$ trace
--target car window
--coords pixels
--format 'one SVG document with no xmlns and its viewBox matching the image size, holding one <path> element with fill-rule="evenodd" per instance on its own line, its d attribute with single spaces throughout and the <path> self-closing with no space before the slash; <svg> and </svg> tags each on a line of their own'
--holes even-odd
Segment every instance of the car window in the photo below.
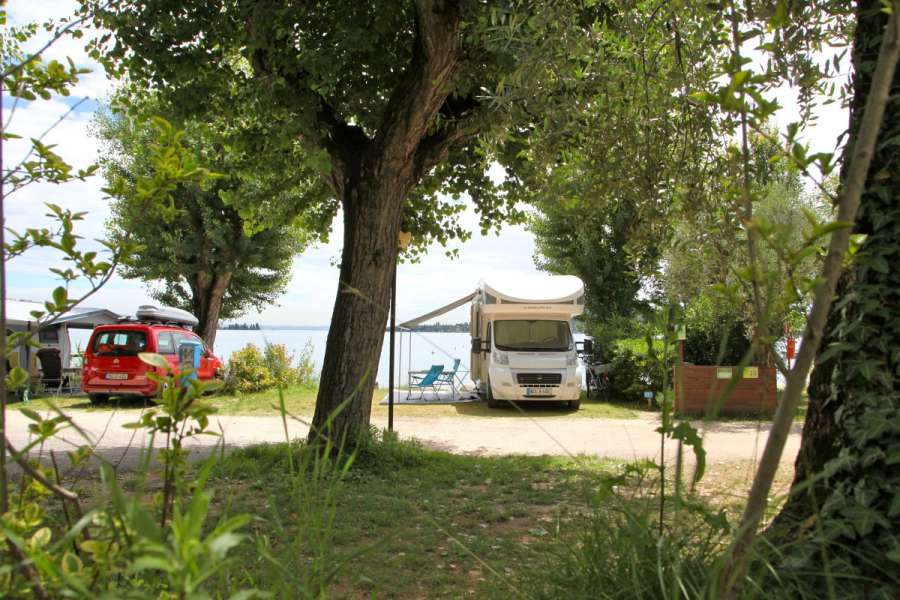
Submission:
<svg viewBox="0 0 900 600">
<path fill-rule="evenodd" d="M 184 331 L 186 332 L 172 332 L 171 334 L 174 339 L 174 347 L 176 351 L 181 342 L 186 341 L 196 342 L 202 344 L 206 348 L 201 339 L 196 335 L 190 332 Z"/>
<path fill-rule="evenodd" d="M 174 354 L 176 349 L 175 343 L 170 332 L 159 332 L 157 338 L 157 352 L 161 354 Z"/>
<path fill-rule="evenodd" d="M 107 330 L 96 334 L 92 348 L 94 354 L 100 356 L 135 356 L 139 353 L 147 350 L 147 337 L 145 331 L 131 330 Z"/>
</svg>

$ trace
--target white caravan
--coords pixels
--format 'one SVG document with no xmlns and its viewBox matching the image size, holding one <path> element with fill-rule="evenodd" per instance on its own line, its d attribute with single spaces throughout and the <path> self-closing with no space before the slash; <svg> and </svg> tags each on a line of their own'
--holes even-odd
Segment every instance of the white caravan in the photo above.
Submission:
<svg viewBox="0 0 900 600">
<path fill-rule="evenodd" d="M 482 279 L 472 299 L 470 322 L 470 332 L 472 339 L 471 362 L 471 378 L 476 383 L 479 394 L 493 407 L 512 401 L 550 400 L 567 402 L 571 408 L 579 408 L 583 376 L 573 335 L 572 319 L 584 311 L 584 285 L 579 278 L 572 276 L 542 276 L 505 281 Z"/>
</svg>

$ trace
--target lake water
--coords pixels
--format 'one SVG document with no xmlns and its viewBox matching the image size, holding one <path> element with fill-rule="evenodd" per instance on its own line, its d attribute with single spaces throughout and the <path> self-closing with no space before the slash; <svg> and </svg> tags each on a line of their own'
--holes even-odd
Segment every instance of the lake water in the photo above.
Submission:
<svg viewBox="0 0 900 600">
<path fill-rule="evenodd" d="M 398 362 L 395 381 L 404 384 L 409 380 L 407 374 L 409 370 L 417 371 L 426 370 L 436 364 L 443 364 L 449 371 L 455 358 L 461 358 L 461 370 L 469 371 L 470 353 L 470 337 L 468 333 L 407 332 L 401 335 L 398 331 L 396 338 Z M 216 337 L 215 354 L 225 362 L 233 352 L 242 348 L 248 343 L 253 343 L 262 348 L 266 343 L 284 344 L 297 360 L 307 343 L 312 343 L 314 361 L 317 373 L 322 369 L 327 335 L 325 330 L 264 329 L 251 331 L 219 330 Z M 386 331 L 376 380 L 380 387 L 388 386 L 389 335 Z M 84 349 L 87 345 L 91 331 L 74 329 L 69 331 L 73 349 Z M 579 341 L 583 339 L 583 334 L 577 333 L 573 336 Z"/>
<path fill-rule="evenodd" d="M 399 366 L 395 378 L 405 384 L 408 370 L 427 370 L 432 364 L 442 364 L 448 369 L 452 367 L 454 358 L 460 358 L 462 362 L 460 369 L 468 370 L 470 343 L 469 333 L 430 333 L 397 334 L 396 341 Z M 308 342 L 312 344 L 314 361 L 318 373 L 322 367 L 328 331 L 318 330 L 265 329 L 253 331 L 219 330 L 216 337 L 215 354 L 225 362 L 232 353 L 251 342 L 262 348 L 266 343 L 283 344 L 297 359 Z M 386 332 L 376 381 L 381 387 L 388 387 L 389 336 Z M 72 329 L 70 333 L 73 348 L 86 348 L 91 331 Z"/>
</svg>

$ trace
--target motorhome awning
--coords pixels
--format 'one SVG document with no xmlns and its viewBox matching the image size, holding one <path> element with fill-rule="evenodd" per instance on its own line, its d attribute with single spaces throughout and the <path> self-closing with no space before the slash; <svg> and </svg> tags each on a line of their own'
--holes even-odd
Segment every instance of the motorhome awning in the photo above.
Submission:
<svg viewBox="0 0 900 600">
<path fill-rule="evenodd" d="M 473 300 L 476 296 L 478 292 L 473 292 L 449 304 L 420 316 L 402 323 L 397 326 L 408 329 L 427 321 L 431 319 L 449 312 Z"/>
</svg>

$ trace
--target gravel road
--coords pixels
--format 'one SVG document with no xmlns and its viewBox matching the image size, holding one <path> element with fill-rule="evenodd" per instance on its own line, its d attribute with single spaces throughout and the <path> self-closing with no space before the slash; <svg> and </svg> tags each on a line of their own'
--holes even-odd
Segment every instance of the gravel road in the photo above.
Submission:
<svg viewBox="0 0 900 600">
<path fill-rule="evenodd" d="M 395 419 L 395 428 L 403 438 L 417 438 L 427 446 L 456 453 L 470 453 L 486 455 L 522 454 L 535 455 L 589 455 L 619 459 L 658 459 L 660 452 L 660 439 L 655 430 L 659 425 L 659 419 L 645 415 L 634 419 L 602 419 L 536 415 L 532 417 L 420 417 Z M 124 410 L 116 412 L 72 412 L 73 421 L 90 436 L 98 451 L 109 459 L 127 466 L 138 457 L 138 449 L 150 442 L 142 431 L 122 428 L 123 424 L 137 420 L 140 410 Z M 729 421 L 706 425 L 704 445 L 709 463 L 753 460 L 761 455 L 769 430 L 768 423 Z M 211 429 L 223 432 L 226 448 L 241 447 L 260 443 L 284 441 L 285 435 L 281 417 L 217 415 Z M 12 409 L 7 415 L 11 441 L 19 449 L 28 442 L 27 417 Z M 196 459 L 206 455 L 220 442 L 218 437 L 200 436 L 189 441 L 188 446 Z M 65 450 L 85 442 L 73 429 L 69 429 L 44 449 Z M 782 458 L 782 464 L 792 464 L 799 448 L 801 425 L 795 423 Z M 309 429 L 301 422 L 288 421 L 290 438 L 304 437 Z M 674 456 L 675 444 L 669 441 L 666 450 L 668 458 Z M 373 425 L 386 428 L 386 421 L 375 419 Z"/>
</svg>

